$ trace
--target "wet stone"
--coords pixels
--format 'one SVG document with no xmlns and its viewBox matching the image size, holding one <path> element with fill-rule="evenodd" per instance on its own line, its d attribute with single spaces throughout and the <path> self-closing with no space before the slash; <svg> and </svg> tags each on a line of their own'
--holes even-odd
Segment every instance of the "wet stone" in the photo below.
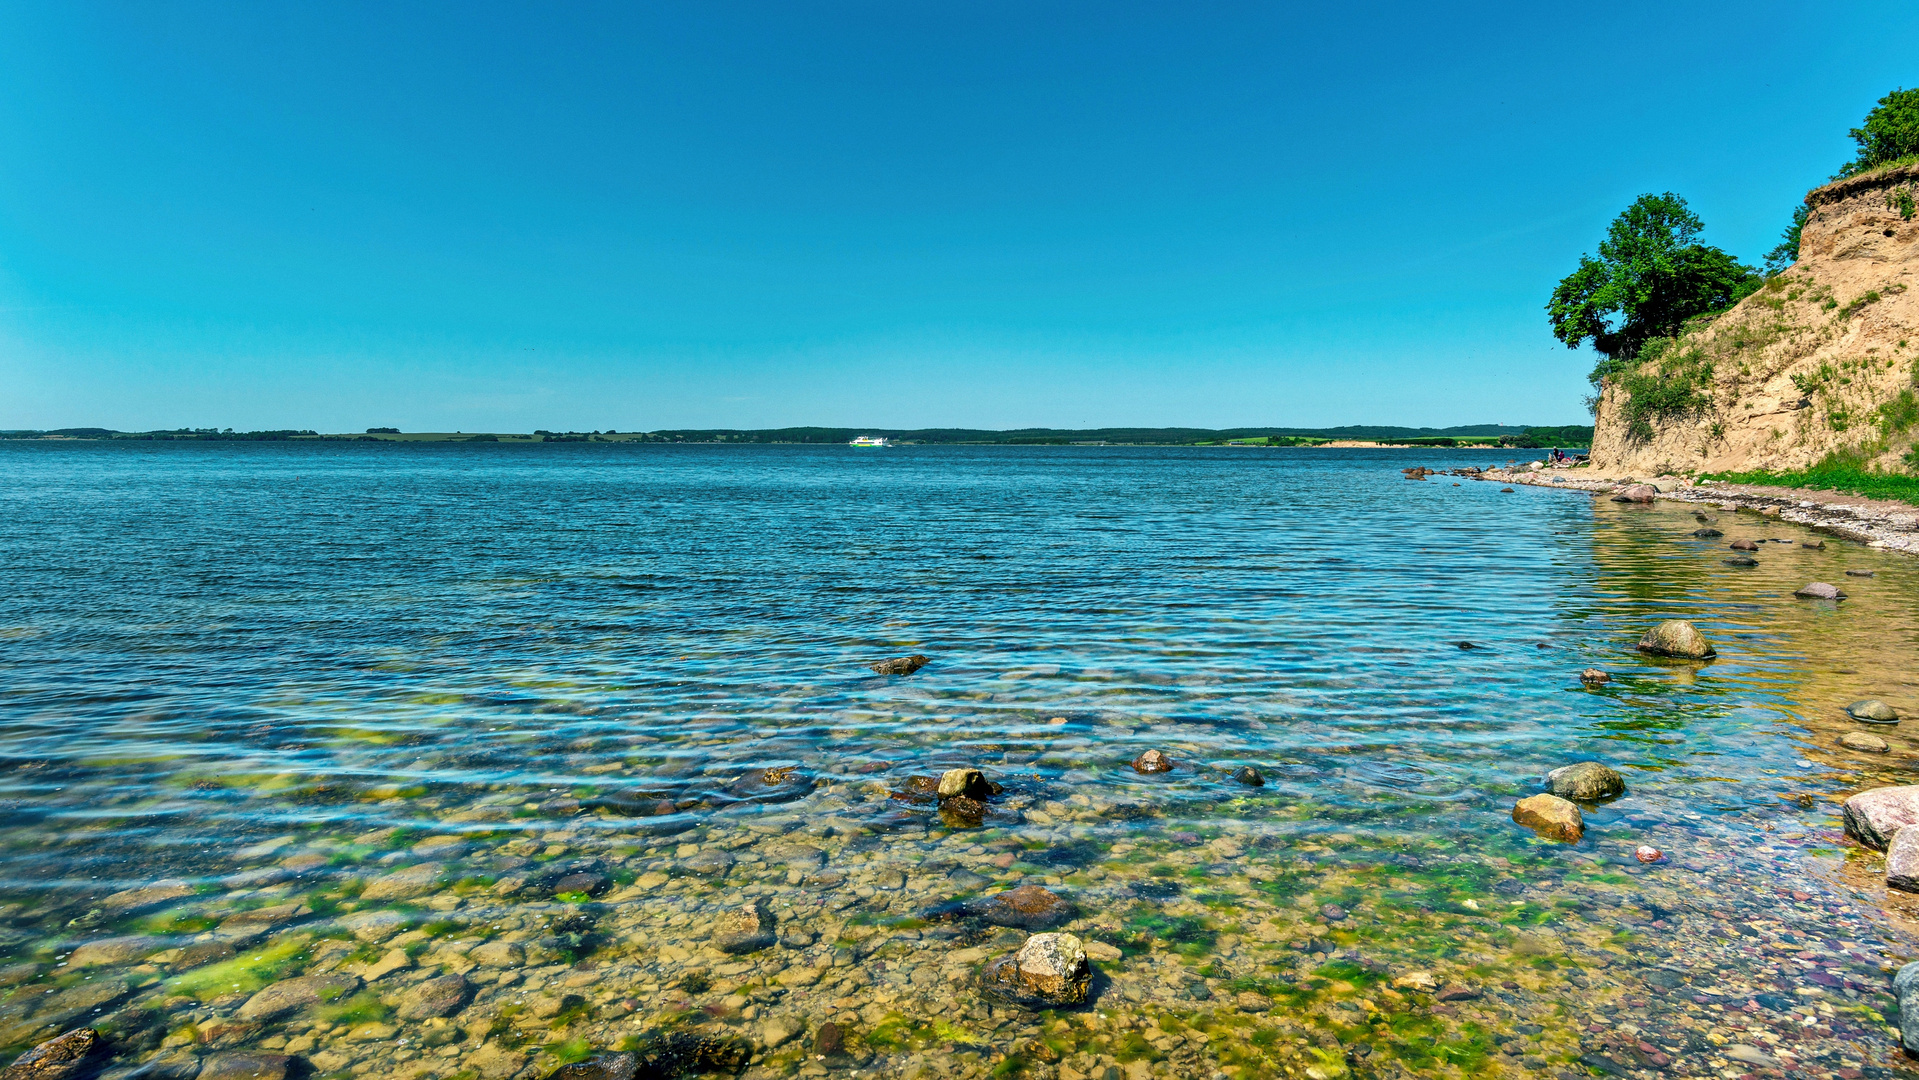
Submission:
<svg viewBox="0 0 1919 1080">
<path fill-rule="evenodd" d="M 368 901 L 385 901 L 411 899 L 423 896 L 436 890 L 442 867 L 436 863 L 423 863 L 402 869 L 372 880 L 361 894 L 361 899 Z"/>
<path fill-rule="evenodd" d="M 679 866 L 683 871 L 703 877 L 716 878 L 725 876 L 736 865 L 737 859 L 729 852 L 715 848 L 709 848 L 700 851 L 680 861 Z"/>
<path fill-rule="evenodd" d="M 1241 766 L 1232 771 L 1231 778 L 1234 782 L 1243 786 L 1256 788 L 1264 786 L 1264 778 L 1258 770 L 1251 766 Z"/>
<path fill-rule="evenodd" d="M 1794 595 L 1799 598 L 1835 601 L 1845 599 L 1845 594 L 1835 586 L 1829 583 L 1821 582 L 1811 582 L 1797 590 Z"/>
<path fill-rule="evenodd" d="M 170 880 L 111 894 L 101 902 L 101 908 L 106 911 L 119 914 L 129 913 L 195 895 L 192 887 L 183 881 Z"/>
<path fill-rule="evenodd" d="M 461 974 L 448 974 L 412 985 L 402 993 L 396 1014 L 402 1019 L 415 1020 L 446 1016 L 459 1010 L 466 1002 L 471 987 Z"/>
<path fill-rule="evenodd" d="M 1048 889 L 1035 885 L 1023 885 L 1014 889 L 977 900 L 968 906 L 969 912 L 991 924 L 1032 930 L 1054 927 L 1069 921 L 1074 915 L 1073 905 Z"/>
<path fill-rule="evenodd" d="M 1755 567 L 1759 565 L 1758 560 L 1749 556 L 1733 556 L 1723 560 L 1724 564 L 1737 567 Z"/>
<path fill-rule="evenodd" d="M 0 1080 L 68 1080 L 92 1071 L 88 1060 L 101 1045 L 99 1033 L 92 1028 L 82 1027 L 65 1033 L 36 1045 L 18 1058 L 0 1074 Z"/>
<path fill-rule="evenodd" d="M 1162 751 L 1155 749 L 1149 749 L 1139 754 L 1132 763 L 1132 767 L 1138 772 L 1144 774 L 1160 773 L 1171 771 L 1174 766 L 1172 759 Z"/>
<path fill-rule="evenodd" d="M 1875 571 L 1869 570 L 1849 569 L 1844 572 L 1848 576 L 1867 578 L 1871 578 L 1877 575 Z"/>
<path fill-rule="evenodd" d="M 940 804 L 939 812 L 943 824 L 950 828 L 967 829 L 981 827 L 989 808 L 984 803 L 966 796 L 956 796 L 943 800 Z"/>
<path fill-rule="evenodd" d="M 1909 1053 L 1919 1053 L 1919 960 L 1904 965 L 1896 973 L 1893 982 L 1899 1008 L 1901 1043 Z"/>
<path fill-rule="evenodd" d="M 1562 798 L 1583 801 L 1595 801 L 1622 795 L 1626 789 L 1623 779 L 1615 770 L 1599 762 L 1587 761 L 1555 769 L 1547 774 L 1546 780 L 1551 793 Z"/>
<path fill-rule="evenodd" d="M 1691 623 L 1685 620 L 1665 620 L 1648 629 L 1636 647 L 1641 651 L 1653 654 L 1688 659 L 1704 659 L 1716 656 L 1716 651 Z"/>
<path fill-rule="evenodd" d="M 285 1080 L 289 1073 L 292 1062 L 290 1056 L 275 1053 L 232 1052 L 214 1054 L 204 1059 L 197 1080 Z"/>
<path fill-rule="evenodd" d="M 1711 539 L 1723 536 L 1723 531 L 1709 527 L 1696 530 L 1691 534 L 1695 537 L 1703 539 Z"/>
<path fill-rule="evenodd" d="M 1036 1009 L 1073 1007 L 1085 1003 L 1090 992 L 1091 966 L 1080 940 L 1075 935 L 1064 933 L 1044 933 L 1031 936 L 1017 953 L 989 964 L 982 974 L 982 987 L 987 993 L 1012 1003 Z"/>
<path fill-rule="evenodd" d="M 870 665 L 871 670 L 882 675 L 911 675 L 930 662 L 930 658 L 923 655 L 915 654 L 907 656 L 886 659 Z"/>
<path fill-rule="evenodd" d="M 1845 834 L 1871 848 L 1885 850 L 1895 833 L 1919 820 L 1919 786 L 1907 785 L 1877 788 L 1853 795 L 1846 800 L 1843 807 Z"/>
<path fill-rule="evenodd" d="M 774 918 L 762 903 L 755 902 L 721 915 L 716 922 L 711 940 L 714 947 L 728 954 L 743 954 L 767 948 L 775 943 Z"/>
<path fill-rule="evenodd" d="M 633 1080 L 638 1072 L 639 1062 L 637 1056 L 631 1053 L 602 1053 L 561 1067 L 548 1075 L 547 1080 Z"/>
<path fill-rule="evenodd" d="M 958 768 L 946 772 L 940 778 L 937 789 L 937 796 L 942 800 L 959 797 L 982 800 L 994 794 L 993 787 L 978 769 Z"/>
<path fill-rule="evenodd" d="M 1598 668 L 1587 668 L 1582 671 L 1580 677 L 1581 681 L 1589 685 L 1597 685 L 1610 682 L 1612 678 L 1608 672 Z"/>
<path fill-rule="evenodd" d="M 1863 699 L 1850 703 L 1846 708 L 1846 713 L 1854 719 L 1874 723 L 1897 723 L 1900 715 L 1893 707 L 1882 701 L 1875 699 Z"/>
<path fill-rule="evenodd" d="M 361 980 L 355 976 L 342 974 L 325 974 L 294 977 L 270 984 L 247 999 L 235 1015 L 243 1021 L 263 1021 L 273 1019 L 292 1011 L 348 995 L 359 988 Z"/>
<path fill-rule="evenodd" d="M 1728 545 L 1730 549 L 1737 551 L 1743 551 L 1750 552 L 1758 550 L 1757 543 L 1749 539 L 1742 539 L 1733 541 Z"/>
<path fill-rule="evenodd" d="M 1919 828 L 1901 828 L 1893 837 L 1886 854 L 1886 884 L 1890 888 L 1906 892 L 1919 892 Z"/>
<path fill-rule="evenodd" d="M 1862 732 L 1847 732 L 1838 737 L 1837 744 L 1847 749 L 1871 753 L 1889 753 L 1891 748 L 1884 739 Z"/>
<path fill-rule="evenodd" d="M 1562 798 L 1549 794 L 1539 794 L 1518 801 L 1512 812 L 1512 820 L 1531 829 L 1543 837 L 1567 843 L 1577 843 L 1584 833 L 1583 817 L 1577 805 Z"/>
</svg>

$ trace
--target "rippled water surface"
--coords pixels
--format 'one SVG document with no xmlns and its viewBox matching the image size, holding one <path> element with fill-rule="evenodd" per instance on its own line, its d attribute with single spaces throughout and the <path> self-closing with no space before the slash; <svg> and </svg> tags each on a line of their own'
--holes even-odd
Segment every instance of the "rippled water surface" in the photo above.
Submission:
<svg viewBox="0 0 1919 1080">
<path fill-rule="evenodd" d="M 792 1075 L 1123 1077 L 1681 1074 L 1887 1075 L 1901 1070 L 1883 968 L 1911 957 L 1910 913 L 1837 833 L 1834 798 L 1913 777 L 1912 749 L 1894 726 L 1886 755 L 1841 750 L 1845 703 L 1865 696 L 1919 709 L 1910 561 L 1750 515 L 1706 509 L 1725 538 L 1696 539 L 1694 509 L 1438 477 L 1409 483 L 1403 466 L 1503 463 L 1509 452 L 1019 448 L 0 443 L 0 1045 L 16 1051 L 85 1023 L 104 1033 L 92 1067 L 173 1076 L 244 1066 L 329 1076 L 489 1077 L 618 1075 L 604 1052 L 637 1051 L 655 1068 Z M 1095 959 L 1090 1005 L 1036 1012 L 984 993 L 977 972 L 1040 928 L 1071 931 Z M 1586 810 L 1581 844 L 1542 841 L 1508 817 L 1549 768 L 1591 758 L 1620 769 L 1628 794 Z M 1668 616 L 1694 619 L 1721 654 L 1703 667 L 1637 655 L 1638 634 Z M 912 781 L 968 766 L 1000 785 L 979 819 L 942 807 Z M 1023 883 L 1061 898 L 1043 926 L 985 901 Z M 1725 541 L 1764 538 L 1757 568 L 1725 566 Z M 866 665 L 911 653 L 932 658 L 912 676 L 876 676 Z M 1792 598 L 1811 579 L 1841 583 L 1843 604 Z M 1128 764 L 1149 748 L 1173 758 L 1172 772 L 1142 775 Z"/>
</svg>

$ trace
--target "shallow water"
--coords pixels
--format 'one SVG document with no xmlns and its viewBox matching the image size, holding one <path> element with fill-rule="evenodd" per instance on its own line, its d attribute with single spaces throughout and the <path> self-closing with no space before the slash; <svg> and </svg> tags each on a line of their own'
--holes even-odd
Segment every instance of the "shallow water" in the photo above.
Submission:
<svg viewBox="0 0 1919 1080">
<path fill-rule="evenodd" d="M 1863 696 L 1919 708 L 1911 562 L 1748 514 L 1715 513 L 1722 540 L 1695 539 L 1693 510 L 1438 477 L 1408 483 L 1403 466 L 1503 463 L 1511 452 L 1002 448 L 0 443 L 0 845 L 0 1044 L 16 1050 L 84 1022 L 108 1034 L 107 1068 L 261 1051 L 323 1076 L 542 1076 L 564 1061 L 685 1031 L 732 1042 L 750 1075 L 1341 1076 L 1912 1072 L 1898 1055 L 1884 970 L 1917 952 L 1904 906 L 1838 836 L 1835 796 L 1914 777 L 1912 748 L 1894 727 L 1886 756 L 1840 750 L 1844 703 Z M 1022 883 L 1045 885 L 1075 906 L 1069 928 L 1102 956 L 1090 1007 L 1036 1014 L 981 995 L 973 973 L 1027 933 L 940 907 Z M 1627 796 L 1589 809 L 1580 845 L 1543 842 L 1508 819 L 1548 768 L 1596 757 L 1626 775 Z M 974 765 L 1005 787 L 978 826 L 913 795 L 908 780 Z M 1694 619 L 1721 653 L 1705 666 L 1640 657 L 1637 635 L 1666 616 Z M 710 931 L 755 899 L 772 913 L 779 943 L 738 955 L 714 950 Z M 323 997 L 269 1016 L 255 992 L 301 975 L 338 976 Z M 913 676 L 875 676 L 865 664 L 914 652 L 933 660 Z M 1752 569 L 1722 563 L 1737 536 L 1772 537 Z M 1127 764 L 1149 747 L 1175 759 L 1173 772 L 1142 776 Z M 1842 584 L 1843 604 L 1793 599 L 1810 579 Z M 1590 665 L 1615 676 L 1595 690 L 1577 678 Z M 1241 764 L 1264 774 L 1258 789 L 1229 779 Z"/>
</svg>

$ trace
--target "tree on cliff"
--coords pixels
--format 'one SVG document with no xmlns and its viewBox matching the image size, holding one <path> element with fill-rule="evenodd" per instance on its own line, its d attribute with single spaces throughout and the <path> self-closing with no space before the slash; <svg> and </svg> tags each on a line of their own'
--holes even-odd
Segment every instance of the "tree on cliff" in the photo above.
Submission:
<svg viewBox="0 0 1919 1080">
<path fill-rule="evenodd" d="M 1845 165 L 1838 176 L 1844 177 L 1919 156 L 1919 88 L 1908 90 L 1902 88 L 1885 95 L 1868 114 L 1861 126 L 1850 130 L 1849 135 L 1859 147 L 1855 160 Z"/>
<path fill-rule="evenodd" d="M 1649 339 L 1674 335 L 1689 318 L 1728 307 L 1761 286 L 1761 275 L 1720 249 L 1695 241 L 1704 224 L 1679 195 L 1670 193 L 1642 195 L 1612 222 L 1596 257 L 1583 254 L 1578 267 L 1554 288 L 1547 310 L 1554 335 L 1570 349 L 1589 342 L 1608 360 L 1631 359 Z"/>
</svg>

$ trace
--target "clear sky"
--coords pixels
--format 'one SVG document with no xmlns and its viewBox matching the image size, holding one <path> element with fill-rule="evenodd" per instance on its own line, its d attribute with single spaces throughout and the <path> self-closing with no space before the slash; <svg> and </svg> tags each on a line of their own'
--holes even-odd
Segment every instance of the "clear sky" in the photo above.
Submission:
<svg viewBox="0 0 1919 1080">
<path fill-rule="evenodd" d="M 493 430 L 780 426 L 1421 425 L 1582 422 L 1589 358 L 1554 343 L 1541 310 L 1549 290 L 1637 193 L 1676 190 L 1705 218 L 1707 239 L 1757 263 L 1802 195 L 1852 155 L 1846 133 L 1886 90 L 1919 84 L 1919 6 L 1901 3 L 1380 4 L 840 3 L 99 3 L 0 0 L 0 428 L 57 426 Z"/>
</svg>

